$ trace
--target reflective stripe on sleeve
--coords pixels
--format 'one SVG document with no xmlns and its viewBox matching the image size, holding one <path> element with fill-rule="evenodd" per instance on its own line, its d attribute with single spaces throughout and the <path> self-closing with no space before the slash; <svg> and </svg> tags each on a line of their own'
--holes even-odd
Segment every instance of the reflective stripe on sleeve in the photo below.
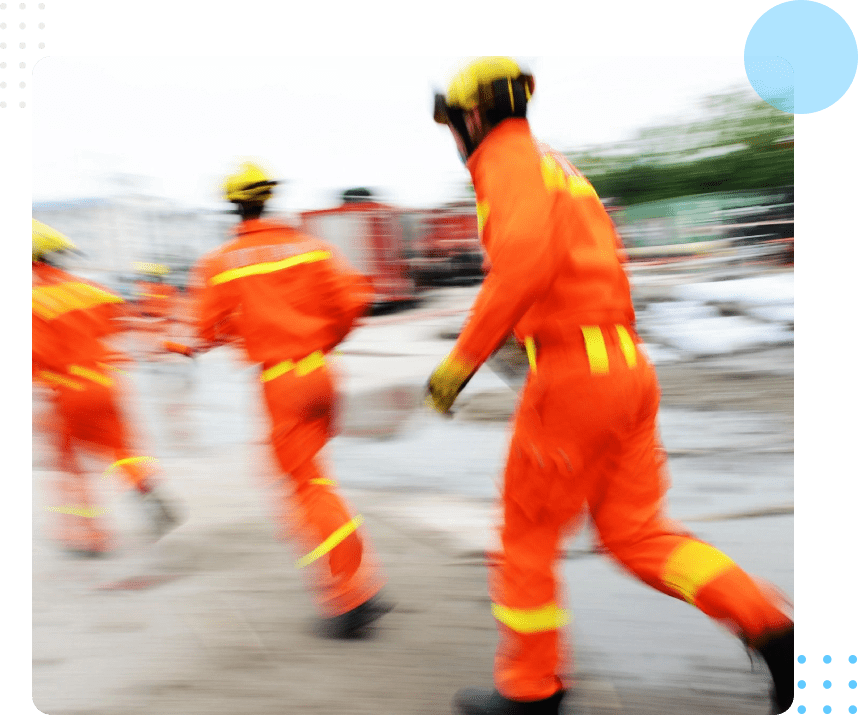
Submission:
<svg viewBox="0 0 858 715">
<path fill-rule="evenodd" d="M 493 616 L 500 622 L 519 633 L 535 633 L 556 630 L 565 626 L 572 620 L 569 612 L 552 603 L 536 609 L 513 609 L 493 603 L 491 607 Z"/>
<path fill-rule="evenodd" d="M 110 378 L 96 371 L 78 366 L 72 365 L 69 369 L 69 373 L 72 375 L 85 378 L 102 385 L 109 387 L 113 385 L 113 380 Z"/>
<path fill-rule="evenodd" d="M 208 281 L 212 285 L 217 285 L 246 276 L 264 274 L 274 272 L 302 264 L 325 260 L 331 257 L 331 253 L 327 251 L 315 250 L 278 261 L 260 263 L 225 271 L 214 276 Z"/>
<path fill-rule="evenodd" d="M 662 577 L 663 584 L 678 591 L 688 603 L 694 605 L 697 591 L 725 571 L 735 565 L 734 561 L 723 553 L 711 546 L 698 541 L 691 540 L 677 548 L 671 553 L 665 565 Z"/>
<path fill-rule="evenodd" d="M 39 377 L 44 381 L 64 386 L 79 391 L 85 389 L 79 382 L 50 371 L 39 371 Z"/>
<path fill-rule="evenodd" d="M 608 357 L 603 335 L 598 326 L 580 326 L 585 340 L 585 346 L 589 361 L 592 374 L 607 374 L 609 370 Z"/>
<path fill-rule="evenodd" d="M 320 351 L 316 351 L 295 363 L 289 359 L 267 369 L 262 372 L 260 378 L 263 383 L 277 378 L 295 368 L 298 377 L 303 376 L 325 365 L 325 355 Z"/>
<path fill-rule="evenodd" d="M 358 515 L 348 523 L 338 529 L 319 546 L 311 552 L 297 560 L 296 567 L 302 568 L 312 563 L 332 550 L 356 530 L 363 522 L 362 516 Z"/>
</svg>

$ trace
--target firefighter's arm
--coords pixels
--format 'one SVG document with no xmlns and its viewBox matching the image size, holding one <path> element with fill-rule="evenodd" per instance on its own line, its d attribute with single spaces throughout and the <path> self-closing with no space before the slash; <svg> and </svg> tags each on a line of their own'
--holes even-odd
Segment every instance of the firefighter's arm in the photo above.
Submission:
<svg viewBox="0 0 858 715">
<path fill-rule="evenodd" d="M 336 251 L 332 251 L 332 255 L 326 266 L 325 277 L 319 287 L 320 297 L 328 308 L 328 314 L 332 322 L 330 341 L 322 348 L 326 352 L 332 351 L 351 332 L 359 318 L 366 313 L 372 302 L 374 290 L 369 279 L 357 271 L 340 255 Z"/>
<path fill-rule="evenodd" d="M 231 282 L 216 284 L 210 279 L 220 272 L 218 261 L 214 258 L 206 258 L 192 271 L 191 286 L 193 321 L 198 341 L 191 347 L 194 353 L 203 352 L 232 341 L 238 337 L 238 332 L 233 318 L 238 308 L 238 297 Z"/>
<path fill-rule="evenodd" d="M 528 167 L 517 167 L 517 173 L 486 177 L 488 185 L 487 198 L 489 210 L 484 229 L 491 237 L 486 246 L 490 268 L 464 327 L 453 349 L 430 377 L 428 388 L 430 404 L 442 413 L 448 411 L 456 397 L 484 361 L 501 346 L 529 307 L 548 290 L 555 275 L 555 262 L 551 260 L 550 235 L 550 211 L 553 199 L 544 186 L 539 171 L 528 171 Z M 517 176 L 516 182 L 502 183 L 509 175 Z"/>
</svg>

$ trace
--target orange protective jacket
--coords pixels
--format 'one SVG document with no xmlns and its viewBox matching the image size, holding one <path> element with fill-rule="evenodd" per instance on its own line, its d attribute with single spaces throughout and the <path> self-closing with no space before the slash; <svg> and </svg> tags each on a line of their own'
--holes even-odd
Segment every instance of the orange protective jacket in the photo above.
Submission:
<svg viewBox="0 0 858 715">
<path fill-rule="evenodd" d="M 136 286 L 138 295 L 138 304 L 141 314 L 157 317 L 169 317 L 173 311 L 173 305 L 176 295 L 176 289 L 171 285 L 165 283 L 148 281 L 139 281 Z"/>
<path fill-rule="evenodd" d="M 211 345 L 238 339 L 243 345 L 249 360 L 267 368 L 286 360 L 299 360 L 317 351 L 330 352 L 349 333 L 358 317 L 367 309 L 372 297 L 372 288 L 368 279 L 351 268 L 328 243 L 283 224 L 268 220 L 254 219 L 242 222 L 235 230 L 236 238 L 203 258 L 195 271 L 196 313 L 198 331 L 202 339 Z"/>
<path fill-rule="evenodd" d="M 470 157 L 467 164 L 475 186 L 479 227 L 489 270 L 470 317 L 457 342 L 453 356 L 473 367 L 481 365 L 513 331 L 520 342 L 533 337 L 536 346 L 562 342 L 582 325 L 633 324 L 635 318 L 628 280 L 622 265 L 622 245 L 613 224 L 589 182 L 559 154 L 533 139 L 526 119 L 509 118 L 493 129 Z"/>
<path fill-rule="evenodd" d="M 102 364 L 111 362 L 116 354 L 104 339 L 122 329 L 119 319 L 124 315 L 124 300 L 94 283 L 83 280 L 52 266 L 41 263 L 33 263 L 32 282 L 32 321 L 33 375 L 37 378 L 55 381 L 57 376 L 66 376 L 73 367 L 98 370 Z"/>
</svg>

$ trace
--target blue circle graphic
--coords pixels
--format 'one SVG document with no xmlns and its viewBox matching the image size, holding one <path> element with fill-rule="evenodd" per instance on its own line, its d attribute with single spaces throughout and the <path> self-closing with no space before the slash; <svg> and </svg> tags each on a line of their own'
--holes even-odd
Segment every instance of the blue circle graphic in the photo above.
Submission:
<svg viewBox="0 0 858 715">
<path fill-rule="evenodd" d="M 746 73 L 753 88 L 762 99 L 781 111 L 802 114 L 817 112 L 831 106 L 845 94 L 854 79 L 858 65 L 858 46 L 849 26 L 838 13 L 825 5 L 811 0 L 789 0 L 772 8 L 761 16 L 751 29 L 745 45 L 744 58 Z"/>
<path fill-rule="evenodd" d="M 824 688 L 829 689 L 831 688 L 831 682 L 827 680 L 825 682 L 824 680 L 823 686 Z"/>
<path fill-rule="evenodd" d="M 800 689 L 804 689 L 806 687 L 806 683 L 804 680 L 800 680 L 797 684 Z"/>
<path fill-rule="evenodd" d="M 823 659 L 824 663 L 826 663 L 826 664 L 830 663 L 832 659 L 830 655 L 825 655 Z"/>
<path fill-rule="evenodd" d="M 848 712 L 854 715 L 858 710 L 855 705 L 851 705 Z"/>
<path fill-rule="evenodd" d="M 849 660 L 849 661 L 851 664 L 855 664 L 858 660 L 858 656 L 857 658 L 856 655 L 850 655 Z"/>
<path fill-rule="evenodd" d="M 803 655 L 799 655 L 797 659 L 800 664 L 802 664 L 806 661 L 806 657 Z"/>
<path fill-rule="evenodd" d="M 830 706 L 829 705 L 825 705 L 823 709 L 823 712 L 827 714 L 831 713 L 832 710 Z"/>
<path fill-rule="evenodd" d="M 856 680 L 850 680 L 848 686 L 849 684 L 849 688 L 854 689 L 857 687 L 858 687 L 858 682 L 854 681 Z"/>
<path fill-rule="evenodd" d="M 798 713 L 802 714 L 806 712 L 806 710 L 805 706 L 801 705 L 798 708 Z"/>
</svg>

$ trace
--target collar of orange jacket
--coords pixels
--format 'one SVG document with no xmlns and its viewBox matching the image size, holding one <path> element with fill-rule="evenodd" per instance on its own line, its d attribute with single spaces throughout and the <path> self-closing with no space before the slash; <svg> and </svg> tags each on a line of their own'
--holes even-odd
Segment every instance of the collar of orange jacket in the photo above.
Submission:
<svg viewBox="0 0 858 715">
<path fill-rule="evenodd" d="M 239 223 L 234 229 L 235 235 L 242 236 L 251 233 L 275 229 L 281 230 L 290 228 L 288 225 L 270 220 L 266 219 L 248 219 Z"/>
<path fill-rule="evenodd" d="M 527 119 L 512 117 L 504 120 L 490 131 L 468 159 L 467 167 L 473 176 L 476 167 L 482 156 L 494 146 L 502 142 L 507 138 L 511 136 L 531 136 L 529 123 Z"/>
</svg>

